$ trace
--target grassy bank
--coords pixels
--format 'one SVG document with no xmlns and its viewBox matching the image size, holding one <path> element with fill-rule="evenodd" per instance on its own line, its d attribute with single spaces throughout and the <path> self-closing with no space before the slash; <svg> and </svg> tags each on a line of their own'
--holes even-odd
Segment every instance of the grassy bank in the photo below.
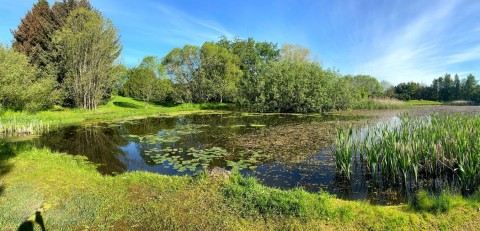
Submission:
<svg viewBox="0 0 480 231">
<path fill-rule="evenodd" d="M 184 112 L 214 110 L 221 110 L 232 109 L 229 104 L 212 103 L 202 104 L 184 104 L 176 106 L 163 106 L 149 103 L 147 108 L 144 107 L 144 103 L 133 99 L 119 96 L 114 96 L 108 103 L 100 107 L 96 110 L 72 109 L 68 108 L 59 108 L 49 111 L 43 111 L 36 114 L 30 114 L 26 112 L 21 112 L 7 111 L 0 115 L 0 135 L 17 134 L 35 134 L 46 130 L 53 129 L 59 126 L 76 123 L 84 123 L 90 121 L 116 120 L 119 119 L 134 118 L 164 114 L 175 114 Z"/>
<path fill-rule="evenodd" d="M 442 102 L 426 100 L 410 100 L 405 103 L 412 105 L 413 106 L 419 106 L 436 105 L 443 105 L 443 103 Z"/>
<path fill-rule="evenodd" d="M 475 229 L 480 221 L 477 210 L 480 205 L 478 196 L 466 199 L 446 195 L 445 199 L 439 200 L 423 196 L 416 206 L 373 206 L 363 202 L 342 201 L 324 193 L 314 194 L 298 189 L 286 191 L 264 187 L 251 178 L 245 178 L 235 175 L 228 178 L 209 176 L 205 174 L 194 177 L 172 177 L 143 172 L 133 172 L 115 176 L 101 176 L 94 167 L 82 158 L 59 154 L 44 150 L 27 148 L 17 149 L 2 144 L 0 182 L 0 226 L 4 231 L 34 226 L 39 230 L 41 223 L 48 230 L 81 230 L 85 229 L 102 230 L 262 230 L 270 229 L 275 230 L 383 230 L 442 229 L 446 230 Z"/>
</svg>

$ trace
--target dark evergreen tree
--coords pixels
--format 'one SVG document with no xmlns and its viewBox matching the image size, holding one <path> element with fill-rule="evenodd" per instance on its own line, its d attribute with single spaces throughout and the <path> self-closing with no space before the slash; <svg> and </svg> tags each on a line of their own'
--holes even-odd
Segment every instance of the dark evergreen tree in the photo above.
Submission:
<svg viewBox="0 0 480 231">
<path fill-rule="evenodd" d="M 44 0 L 39 0 L 33 7 L 31 11 L 27 12 L 25 18 L 21 19 L 21 23 L 18 27 L 18 29 L 12 31 L 14 39 L 12 45 L 15 50 L 24 53 L 29 57 L 30 63 L 38 66 L 39 68 L 44 69 L 53 62 L 52 49 L 52 36 L 57 27 L 56 27 L 53 14 L 50 8 L 48 1 Z"/>
</svg>

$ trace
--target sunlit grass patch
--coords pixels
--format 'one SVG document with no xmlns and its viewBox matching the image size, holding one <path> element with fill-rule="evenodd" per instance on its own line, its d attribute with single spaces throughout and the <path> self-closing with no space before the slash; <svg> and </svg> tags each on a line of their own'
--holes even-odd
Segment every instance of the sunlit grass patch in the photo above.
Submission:
<svg viewBox="0 0 480 231">
<path fill-rule="evenodd" d="M 407 104 L 414 105 L 442 105 L 443 103 L 438 101 L 422 100 L 410 100 L 406 102 Z"/>
</svg>

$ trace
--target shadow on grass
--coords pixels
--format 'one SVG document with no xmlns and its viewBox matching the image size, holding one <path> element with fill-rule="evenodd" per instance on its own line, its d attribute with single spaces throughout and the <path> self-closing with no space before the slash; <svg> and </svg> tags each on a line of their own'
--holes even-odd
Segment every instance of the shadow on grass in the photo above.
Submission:
<svg viewBox="0 0 480 231">
<path fill-rule="evenodd" d="M 143 107 L 140 106 L 132 103 L 124 102 L 113 102 L 114 105 L 120 107 L 124 108 L 139 109 Z"/>
<path fill-rule="evenodd" d="M 32 231 L 36 230 L 34 229 L 35 223 L 39 225 L 42 231 L 46 231 L 42 215 L 41 216 L 41 212 L 37 211 L 35 214 L 35 221 L 26 221 L 21 224 L 18 229 L 18 231 Z"/>
<path fill-rule="evenodd" d="M 199 107 L 199 109 L 206 110 L 232 110 L 237 108 L 233 105 L 235 104 L 227 103 L 201 103 L 199 104 L 192 104 L 194 105 L 198 105 Z M 156 105 L 156 106 L 169 107 L 175 107 L 182 106 L 182 104 L 175 103 L 170 101 L 165 102 L 163 101 L 152 101 L 149 103 Z"/>
<path fill-rule="evenodd" d="M 182 104 L 178 104 L 173 102 L 167 101 L 169 102 L 161 101 L 150 101 L 150 103 L 157 106 L 168 107 L 173 107 L 181 105 Z"/>
<path fill-rule="evenodd" d="M 14 150 L 10 144 L 5 142 L 6 141 L 0 141 L 0 179 L 11 170 L 13 166 L 7 162 L 8 160 L 9 159 L 15 156 L 15 154 Z M 4 194 L 5 188 L 3 185 L 0 185 L 0 196 Z"/>
</svg>

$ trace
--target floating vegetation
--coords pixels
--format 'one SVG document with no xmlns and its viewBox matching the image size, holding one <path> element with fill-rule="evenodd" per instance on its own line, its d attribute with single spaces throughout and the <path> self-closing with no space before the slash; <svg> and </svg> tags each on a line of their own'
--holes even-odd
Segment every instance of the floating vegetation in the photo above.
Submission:
<svg viewBox="0 0 480 231">
<path fill-rule="evenodd" d="M 187 170 L 193 172 L 201 168 L 206 169 L 213 164 L 214 161 L 221 161 L 226 162 L 228 166 L 235 170 L 250 169 L 254 169 L 256 164 L 260 164 L 262 160 L 268 159 L 268 155 L 260 151 L 241 152 L 237 155 L 230 154 L 227 150 L 219 147 L 215 147 L 208 149 L 199 149 L 193 148 L 185 149 L 179 148 L 179 149 L 167 147 L 163 149 L 155 148 L 144 151 L 144 154 L 150 158 L 153 164 L 157 165 L 162 164 L 171 166 L 179 172 L 183 172 Z"/>
<path fill-rule="evenodd" d="M 415 186 L 421 180 L 434 180 L 446 175 L 452 175 L 456 177 L 455 181 L 464 193 L 471 193 L 478 188 L 480 181 L 480 129 L 480 115 L 464 114 L 444 114 L 418 117 L 406 116 L 391 124 L 385 124 L 369 127 L 365 129 L 355 131 L 351 129 L 347 132 L 339 130 L 334 150 L 334 154 L 337 165 L 337 170 L 349 177 L 353 161 L 359 161 L 366 168 L 366 172 L 374 176 L 381 176 L 384 180 L 389 179 L 398 183 L 400 178 L 406 187 L 410 183 Z"/>
<path fill-rule="evenodd" d="M 260 151 L 250 151 L 246 152 L 242 151 L 238 154 L 239 159 L 235 161 L 233 160 L 227 160 L 227 166 L 231 167 L 233 171 L 234 170 L 251 169 L 251 170 L 255 169 L 257 165 L 261 163 L 261 161 L 263 161 L 269 159 L 270 157 L 267 153 Z"/>
<path fill-rule="evenodd" d="M 125 136 L 136 141 L 149 144 L 166 143 L 174 143 L 180 140 L 182 135 L 197 134 L 202 132 L 201 128 L 207 125 L 195 125 L 191 124 L 187 125 L 178 126 L 174 129 L 162 130 L 155 134 L 149 134 L 141 136 L 137 135 L 130 134 Z"/>
</svg>

